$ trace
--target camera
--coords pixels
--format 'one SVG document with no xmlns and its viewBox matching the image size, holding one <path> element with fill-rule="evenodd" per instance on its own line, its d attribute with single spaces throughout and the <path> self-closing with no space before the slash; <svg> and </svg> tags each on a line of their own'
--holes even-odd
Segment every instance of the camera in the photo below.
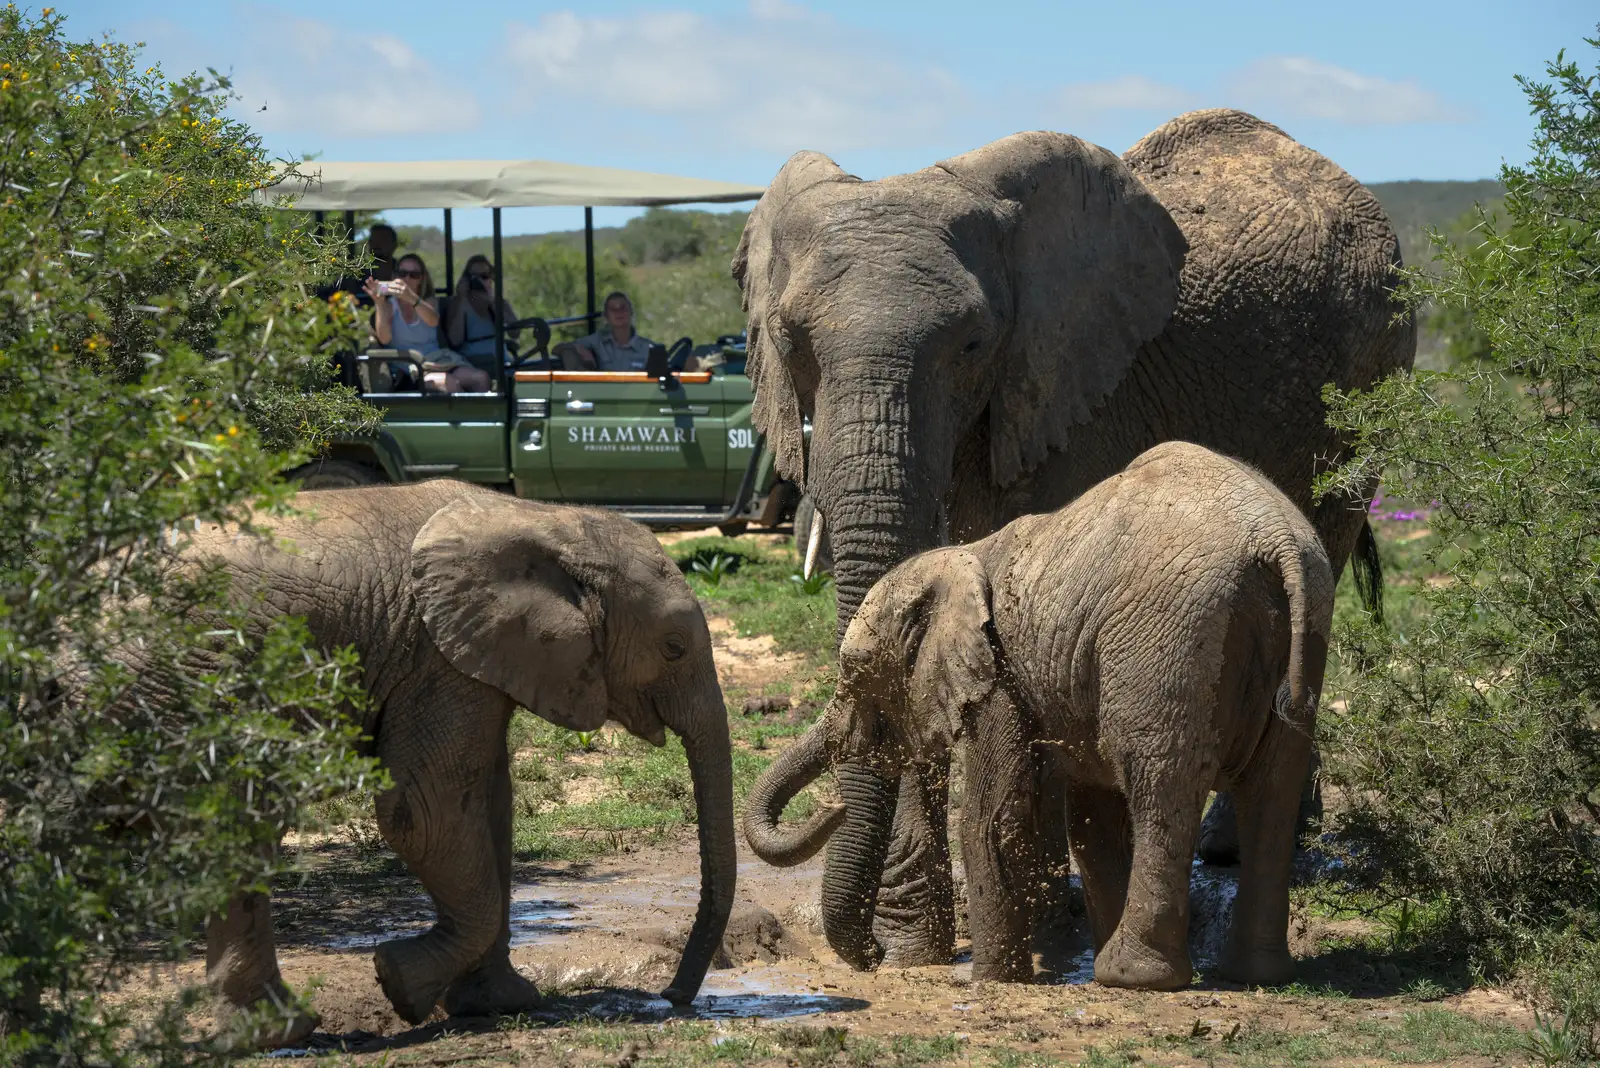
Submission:
<svg viewBox="0 0 1600 1068">
<path fill-rule="evenodd" d="M 486 292 L 486 287 L 483 281 L 475 274 L 469 273 L 468 278 L 468 290 L 472 293 L 481 293 Z"/>
<path fill-rule="evenodd" d="M 397 295 L 405 290 L 405 282 L 398 280 L 391 280 L 389 281 L 379 281 L 378 288 L 381 293 L 388 295 Z"/>
</svg>

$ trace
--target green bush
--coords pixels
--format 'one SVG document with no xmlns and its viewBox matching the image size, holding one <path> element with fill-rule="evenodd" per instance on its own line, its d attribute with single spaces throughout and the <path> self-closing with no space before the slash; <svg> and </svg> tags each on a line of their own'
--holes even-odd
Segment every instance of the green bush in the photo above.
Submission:
<svg viewBox="0 0 1600 1068">
<path fill-rule="evenodd" d="M 371 763 L 354 757 L 340 711 L 360 702 L 353 654 L 315 655 L 304 627 L 288 620 L 264 634 L 247 632 L 214 575 L 180 573 L 171 566 L 193 520 L 241 520 L 246 500 L 281 506 L 288 498 L 274 476 L 331 433 L 367 418 L 344 391 L 303 392 L 326 381 L 328 356 L 360 331 L 348 306 L 315 300 L 304 283 L 342 268 L 337 254 L 249 199 L 271 173 L 257 139 L 223 115 L 223 82 L 169 81 L 117 43 L 69 42 L 51 9 L 35 19 L 10 6 L 0 11 L 0 382 L 0 908 L 0 1062 L 66 1064 L 178 1063 L 208 1056 L 207 1042 L 183 1046 L 183 1012 L 199 995 L 190 990 L 154 1006 L 106 996 L 152 962 L 183 957 L 204 920 L 240 886 L 261 886 L 276 869 L 272 846 L 308 805 L 371 777 Z"/>
<path fill-rule="evenodd" d="M 1356 437 L 1358 453 L 1329 483 L 1354 488 L 1380 472 L 1394 493 L 1416 502 L 1433 502 L 1431 564 L 1440 575 L 1416 593 L 1426 607 L 1407 630 L 1380 630 L 1349 620 L 1339 634 L 1341 663 L 1370 666 L 1335 680 L 1346 707 L 1323 716 L 1324 773 L 1347 803 L 1329 819 L 1369 881 L 1384 894 L 1441 901 L 1482 965 L 1530 975 L 1585 1026 L 1600 1019 L 1600 987 L 1571 979 L 1600 973 L 1600 730 L 1600 318 L 1600 81 L 1563 55 L 1547 67 L 1550 85 L 1519 78 L 1538 123 L 1529 165 L 1503 168 L 1505 221 L 1480 215 L 1476 249 L 1438 239 L 1435 270 L 1412 270 L 1406 288 L 1414 305 L 1429 300 L 1483 340 L 1453 370 L 1396 377 L 1363 394 L 1335 397 L 1334 423 Z"/>
</svg>

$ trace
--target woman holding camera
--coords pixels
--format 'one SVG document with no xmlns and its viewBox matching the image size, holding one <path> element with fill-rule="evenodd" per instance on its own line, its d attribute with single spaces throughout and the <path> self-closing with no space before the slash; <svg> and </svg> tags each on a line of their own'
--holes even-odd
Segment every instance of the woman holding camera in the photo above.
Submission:
<svg viewBox="0 0 1600 1068">
<path fill-rule="evenodd" d="M 438 334 L 439 317 L 436 304 L 432 298 L 433 288 L 431 277 L 420 256 L 406 253 L 395 264 L 396 280 L 386 282 L 369 276 L 363 287 L 374 303 L 374 334 L 380 346 L 414 350 L 425 356 L 439 349 Z"/>
<path fill-rule="evenodd" d="M 515 322 L 516 316 L 508 303 L 496 293 L 493 266 L 487 256 L 476 254 L 468 259 L 448 309 L 445 333 L 450 348 L 469 363 L 494 379 L 498 379 L 500 369 L 496 362 L 496 314 L 505 325 Z"/>
<path fill-rule="evenodd" d="M 439 314 L 433 298 L 433 283 L 423 260 L 417 254 L 407 254 L 394 263 L 394 280 L 384 280 L 369 276 L 362 286 L 374 305 L 373 333 L 379 346 L 414 351 L 425 359 L 440 348 L 438 337 Z M 387 366 L 390 377 L 389 387 L 415 388 L 416 367 L 409 362 L 391 361 Z"/>
</svg>

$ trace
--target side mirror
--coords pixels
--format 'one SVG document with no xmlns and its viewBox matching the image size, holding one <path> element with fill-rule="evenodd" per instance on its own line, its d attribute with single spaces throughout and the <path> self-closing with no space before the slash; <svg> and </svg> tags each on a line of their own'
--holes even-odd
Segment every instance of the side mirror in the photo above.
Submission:
<svg viewBox="0 0 1600 1068">
<path fill-rule="evenodd" d="M 678 387 L 678 382 L 671 370 L 667 349 L 659 344 L 652 344 L 648 350 L 644 372 L 650 377 L 656 379 L 664 392 Z"/>
</svg>

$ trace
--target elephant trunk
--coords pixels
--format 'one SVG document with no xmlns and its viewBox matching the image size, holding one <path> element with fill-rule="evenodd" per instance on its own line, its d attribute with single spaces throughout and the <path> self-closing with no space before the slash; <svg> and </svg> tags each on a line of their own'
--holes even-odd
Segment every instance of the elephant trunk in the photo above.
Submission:
<svg viewBox="0 0 1600 1068">
<path fill-rule="evenodd" d="M 745 836 L 753 852 L 765 862 L 780 867 L 801 864 L 819 851 L 846 817 L 849 809 L 842 805 L 827 806 L 798 828 L 786 830 L 780 826 L 780 817 L 785 806 L 798 792 L 817 778 L 828 767 L 821 730 L 812 730 L 780 756 L 755 784 L 747 799 L 743 823 Z"/>
<path fill-rule="evenodd" d="M 722 941 L 734 900 L 737 864 L 733 810 L 731 754 L 725 706 L 711 666 L 707 665 L 713 680 L 698 699 L 680 704 L 676 700 L 661 709 L 663 722 L 682 737 L 691 775 L 697 815 L 702 883 L 698 910 L 674 978 L 662 996 L 677 1006 L 692 1002 Z"/>
<path fill-rule="evenodd" d="M 883 575 L 910 556 L 943 543 L 942 503 L 949 480 L 949 452 L 927 421 L 914 435 L 903 385 L 906 376 L 884 361 L 880 390 L 857 395 L 853 408 L 842 417 L 819 405 L 808 489 L 826 516 L 838 602 L 837 633 L 840 642 L 867 592 Z M 884 955 L 872 933 L 878 894 L 892 832 L 899 783 L 858 764 L 835 764 L 833 771 L 848 810 L 828 849 L 823 880 L 823 923 L 829 944 L 856 968 L 873 968 Z"/>
<path fill-rule="evenodd" d="M 883 959 L 884 951 L 872 934 L 879 887 L 889 848 L 898 790 L 897 780 L 882 778 L 859 766 L 842 766 L 835 770 L 839 788 L 850 816 L 830 840 L 822 889 L 821 907 L 824 930 L 830 946 L 852 967 L 864 970 L 873 968 Z"/>
<path fill-rule="evenodd" d="M 942 544 L 946 536 L 941 507 L 949 481 L 950 453 L 931 426 L 913 428 L 904 385 L 890 365 L 865 378 L 886 377 L 880 389 L 851 398 L 846 408 L 819 406 L 807 487 L 820 513 L 816 526 L 825 524 L 832 554 L 838 603 L 837 636 L 840 641 L 866 593 L 885 573 L 911 555 Z"/>
</svg>

